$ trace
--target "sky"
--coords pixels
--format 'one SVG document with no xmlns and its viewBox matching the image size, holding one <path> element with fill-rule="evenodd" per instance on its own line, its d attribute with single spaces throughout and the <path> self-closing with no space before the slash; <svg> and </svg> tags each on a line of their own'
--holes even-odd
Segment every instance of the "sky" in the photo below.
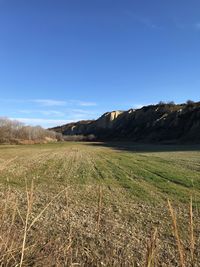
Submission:
<svg viewBox="0 0 200 267">
<path fill-rule="evenodd" d="M 115 110 L 125 110 L 163 101 L 185 102 L 189 99 L 199 102 L 200 90 L 200 0 L 194 0 L 91 0 L 0 0 L 0 116 L 19 120 L 27 124 L 49 127 L 84 119 L 95 119 L 105 112 Z"/>
</svg>

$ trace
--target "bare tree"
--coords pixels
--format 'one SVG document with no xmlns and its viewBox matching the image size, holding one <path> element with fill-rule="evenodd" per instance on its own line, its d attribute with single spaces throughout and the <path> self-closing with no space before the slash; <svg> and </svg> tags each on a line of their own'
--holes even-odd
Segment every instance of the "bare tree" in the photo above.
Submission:
<svg viewBox="0 0 200 267">
<path fill-rule="evenodd" d="M 28 126 L 27 126 L 20 122 L 15 120 L 11 120 L 7 118 L 3 117 L 1 118 L 0 119 L 0 143 L 10 143 L 19 140 L 39 141 L 50 140 L 55 140 L 59 141 L 63 140 L 62 135 L 49 130 L 44 129 L 40 126 L 34 126 L 36 127 Z"/>
</svg>

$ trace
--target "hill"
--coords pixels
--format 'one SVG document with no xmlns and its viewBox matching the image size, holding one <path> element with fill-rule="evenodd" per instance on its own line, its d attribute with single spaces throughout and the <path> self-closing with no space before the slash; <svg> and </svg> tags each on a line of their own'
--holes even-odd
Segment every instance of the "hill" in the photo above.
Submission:
<svg viewBox="0 0 200 267">
<path fill-rule="evenodd" d="M 96 120 L 81 121 L 60 126 L 50 129 L 68 136 L 73 135 L 95 135 L 96 139 L 104 141 L 109 140 L 123 140 L 139 142 L 168 142 L 172 143 L 181 142 L 200 142 L 200 102 L 195 102 L 189 101 L 185 104 L 161 103 L 154 105 L 145 106 L 139 109 L 131 109 L 127 111 L 114 111 L 106 113 Z"/>
</svg>

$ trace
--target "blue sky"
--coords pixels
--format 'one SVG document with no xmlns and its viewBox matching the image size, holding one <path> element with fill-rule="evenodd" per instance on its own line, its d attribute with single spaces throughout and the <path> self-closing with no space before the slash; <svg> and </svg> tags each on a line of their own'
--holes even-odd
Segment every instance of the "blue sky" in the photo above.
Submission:
<svg viewBox="0 0 200 267">
<path fill-rule="evenodd" d="M 96 118 L 104 112 L 119 109 L 127 109 L 158 102 L 162 100 L 167 101 L 183 102 L 190 99 L 198 102 L 200 87 L 200 0 L 170 0 L 166 1 L 154 0 L 119 0 L 12 0 L 0 0 L 0 115 L 18 119 L 28 124 L 41 125 L 48 127 L 75 120 Z"/>
</svg>

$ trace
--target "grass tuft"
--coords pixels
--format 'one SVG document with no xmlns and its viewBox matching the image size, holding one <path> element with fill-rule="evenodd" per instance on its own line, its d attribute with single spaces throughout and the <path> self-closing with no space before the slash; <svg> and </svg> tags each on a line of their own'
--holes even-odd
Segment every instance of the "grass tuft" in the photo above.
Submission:
<svg viewBox="0 0 200 267">
<path fill-rule="evenodd" d="M 180 261 L 180 265 L 181 267 L 185 267 L 185 254 L 184 249 L 182 245 L 182 241 L 181 241 L 178 229 L 176 216 L 173 208 L 171 204 L 170 200 L 168 200 L 168 206 L 170 213 L 172 221 L 173 231 L 173 233 L 175 237 L 178 250 L 179 254 Z"/>
</svg>

